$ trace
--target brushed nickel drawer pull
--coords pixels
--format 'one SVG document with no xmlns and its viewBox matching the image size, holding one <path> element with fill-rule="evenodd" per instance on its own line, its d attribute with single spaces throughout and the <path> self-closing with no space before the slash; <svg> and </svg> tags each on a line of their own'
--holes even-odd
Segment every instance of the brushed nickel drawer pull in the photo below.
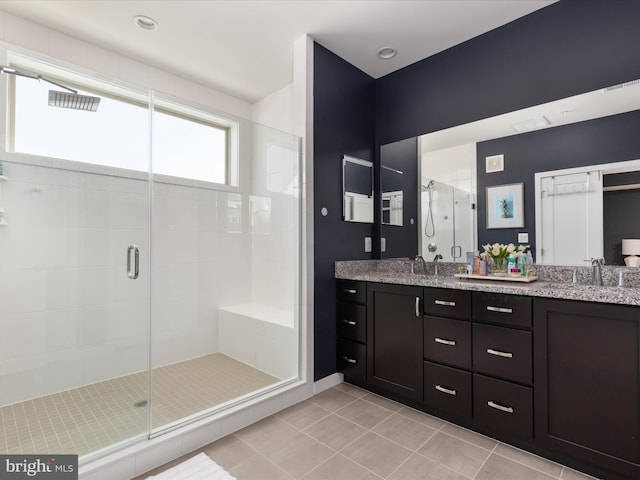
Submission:
<svg viewBox="0 0 640 480">
<path fill-rule="evenodd" d="M 342 319 L 342 321 L 343 323 L 351 326 L 355 326 L 357 322 L 349 320 L 345 319 Z"/>
<path fill-rule="evenodd" d="M 491 355 L 497 356 L 505 358 L 513 358 L 513 354 L 509 352 L 504 352 L 496 350 L 489 348 L 487 348 L 486 352 Z"/>
<path fill-rule="evenodd" d="M 349 358 L 350 357 L 344 356 L 343 355 L 343 359 L 349 363 L 352 364 L 356 364 L 357 362 L 357 360 Z"/>
<path fill-rule="evenodd" d="M 415 311 L 416 317 L 420 317 L 421 312 L 420 311 L 420 297 L 415 297 Z"/>
<path fill-rule="evenodd" d="M 511 415 L 514 411 L 513 407 L 504 406 L 496 403 L 492 401 L 487 401 L 487 405 L 493 408 L 507 413 L 511 413 Z"/>
<path fill-rule="evenodd" d="M 437 343 L 450 346 L 454 346 L 456 345 L 456 341 L 452 340 L 443 339 L 435 336 L 434 341 Z"/>
<path fill-rule="evenodd" d="M 350 294 L 357 294 L 357 290 L 355 289 L 343 289 L 343 292 Z"/>
<path fill-rule="evenodd" d="M 437 305 L 454 307 L 456 306 L 456 302 L 455 301 L 451 301 L 437 300 L 437 299 L 433 302 Z"/>
<path fill-rule="evenodd" d="M 455 396 L 457 395 L 457 391 L 452 389 L 448 389 L 439 385 L 435 385 L 435 389 L 441 392 L 450 395 Z"/>
<path fill-rule="evenodd" d="M 510 314 L 514 313 L 512 308 L 508 308 L 491 306 L 486 306 L 486 310 L 488 311 L 502 313 L 506 313 Z"/>
</svg>

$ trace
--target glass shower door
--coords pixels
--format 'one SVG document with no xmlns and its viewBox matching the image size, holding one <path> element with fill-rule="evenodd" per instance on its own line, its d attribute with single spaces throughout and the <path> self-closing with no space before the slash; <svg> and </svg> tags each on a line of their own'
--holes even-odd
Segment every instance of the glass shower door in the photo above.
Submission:
<svg viewBox="0 0 640 480">
<path fill-rule="evenodd" d="M 32 454 L 65 453 L 80 455 L 82 461 L 110 448 L 148 435 L 147 420 L 148 387 L 147 366 L 149 207 L 146 108 L 136 105 L 132 114 L 122 117 L 122 102 L 104 97 L 97 112 L 78 111 L 48 107 L 47 100 L 48 87 L 30 79 L 18 79 L 15 94 L 14 144 L 2 158 L 3 178 L 0 184 L 0 206 L 6 211 L 0 231 L 0 316 L 3 328 L 0 343 L 0 452 Z M 123 132 L 119 142 L 112 141 L 119 134 L 118 123 L 131 132 L 129 122 L 136 125 L 137 137 Z M 124 165 L 113 164 L 115 159 L 126 160 Z"/>
</svg>

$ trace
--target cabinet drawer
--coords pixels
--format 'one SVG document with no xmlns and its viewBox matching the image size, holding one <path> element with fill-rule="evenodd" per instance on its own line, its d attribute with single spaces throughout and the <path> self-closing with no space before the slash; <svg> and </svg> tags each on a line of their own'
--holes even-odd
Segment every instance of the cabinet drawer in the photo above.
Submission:
<svg viewBox="0 0 640 480">
<path fill-rule="evenodd" d="M 424 316 L 424 357 L 427 359 L 467 369 L 471 368 L 471 324 L 465 321 L 448 319 L 430 316 Z"/>
<path fill-rule="evenodd" d="M 456 417 L 463 419 L 471 419 L 472 405 L 472 376 L 470 372 L 465 371 L 450 367 L 434 364 L 430 362 L 424 362 L 424 403 L 429 406 L 439 411 L 448 413 Z"/>
<path fill-rule="evenodd" d="M 336 307 L 337 333 L 338 337 L 353 340 L 362 343 L 366 343 L 366 306 L 352 303 L 338 302 Z"/>
<path fill-rule="evenodd" d="M 473 367 L 476 371 L 527 384 L 532 384 L 532 332 L 478 324 L 473 324 Z"/>
<path fill-rule="evenodd" d="M 341 279 L 336 280 L 336 295 L 338 300 L 341 301 L 357 303 L 362 304 L 366 304 L 366 282 Z"/>
<path fill-rule="evenodd" d="M 457 318 L 466 319 L 470 319 L 471 313 L 471 292 L 467 291 L 436 288 L 424 288 L 424 313 L 432 315 Z"/>
<path fill-rule="evenodd" d="M 356 384 L 364 385 L 366 380 L 366 346 L 362 344 L 347 340 L 337 339 L 337 367 L 338 371 L 343 373 L 346 381 Z"/>
<path fill-rule="evenodd" d="M 482 322 L 500 324 L 510 326 L 531 327 L 532 323 L 532 299 L 529 297 L 481 292 L 472 292 L 472 301 L 473 319 Z"/>
<path fill-rule="evenodd" d="M 497 431 L 519 438 L 529 440 L 533 439 L 533 393 L 532 388 L 518 385 L 512 383 L 473 374 L 473 414 L 476 421 Z"/>
</svg>

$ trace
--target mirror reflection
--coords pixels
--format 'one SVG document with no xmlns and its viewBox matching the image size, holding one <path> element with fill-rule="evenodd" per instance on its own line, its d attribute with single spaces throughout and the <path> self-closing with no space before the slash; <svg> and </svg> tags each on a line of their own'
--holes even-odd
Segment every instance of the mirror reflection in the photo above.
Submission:
<svg viewBox="0 0 640 480">
<path fill-rule="evenodd" d="M 381 166 L 382 213 L 382 224 L 399 226 L 403 226 L 403 172 L 386 166 Z"/>
<path fill-rule="evenodd" d="M 368 161 L 344 155 L 343 158 L 343 217 L 344 221 L 366 223 L 373 223 L 374 216 L 373 191 L 373 163 Z"/>
<path fill-rule="evenodd" d="M 540 199 L 535 192 L 534 176 L 538 173 L 631 161 L 640 158 L 640 139 L 636 132 L 640 119 L 640 80 L 626 83 L 425 135 L 420 138 L 420 154 L 421 184 L 426 187 L 431 179 L 471 195 L 473 234 L 470 251 L 476 250 L 480 244 L 499 242 L 529 244 L 534 254 L 553 248 L 545 236 L 551 225 L 548 221 L 558 209 L 558 202 L 569 201 L 557 194 L 538 228 L 536 224 L 541 206 L 536 206 Z M 557 249 L 552 257 L 536 255 L 536 260 L 548 264 L 571 265 L 586 265 L 584 254 L 605 258 L 607 264 L 623 264 L 622 239 L 640 238 L 640 232 L 631 231 L 621 226 L 639 223 L 629 221 L 629 205 L 637 204 L 638 199 L 630 200 L 627 195 L 633 191 L 639 194 L 640 190 L 617 190 L 613 193 L 626 192 L 627 197 L 621 200 L 606 192 L 606 181 L 615 175 L 602 173 L 603 193 L 600 207 L 593 200 L 589 211 L 570 210 L 575 213 L 572 232 L 591 230 L 592 240 L 589 251 L 574 252 L 570 246 L 575 235 L 564 232 L 565 239 L 555 242 L 567 246 L 564 252 Z M 524 209 L 525 223 L 523 228 L 486 229 L 486 187 L 509 184 L 524 181 Z M 424 188 L 419 201 L 422 222 L 419 242 L 422 256 L 432 257 L 433 242 L 437 244 L 437 252 L 448 256 L 451 261 L 465 262 L 465 248 L 458 237 L 434 241 L 428 235 L 431 224 L 438 224 L 456 204 L 456 197 L 451 199 L 447 208 L 437 209 L 435 200 L 430 214 Z M 496 165 L 489 160 L 501 157 L 505 160 L 503 165 Z M 618 218 L 612 222 L 612 216 L 620 217 L 626 211 L 626 223 Z M 462 256 L 458 256 L 458 247 L 462 248 Z M 464 228 L 452 228 L 455 233 Z M 600 216 L 594 223 L 593 216 Z"/>
</svg>

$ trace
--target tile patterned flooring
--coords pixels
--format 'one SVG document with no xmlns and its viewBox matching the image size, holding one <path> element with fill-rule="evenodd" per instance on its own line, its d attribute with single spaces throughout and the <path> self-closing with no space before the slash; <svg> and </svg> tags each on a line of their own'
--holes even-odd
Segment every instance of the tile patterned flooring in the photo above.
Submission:
<svg viewBox="0 0 640 480">
<path fill-rule="evenodd" d="M 591 477 L 415 410 L 343 383 L 209 445 L 134 479 L 141 480 L 165 470 L 203 451 L 239 480 L 381 480 L 587 480 Z"/>
<path fill-rule="evenodd" d="M 146 433 L 147 429 L 147 408 L 134 407 L 134 403 L 147 398 L 147 372 L 125 376 L 6 406 L 0 408 L 0 452 L 29 454 L 66 453 L 84 455 Z M 222 354 L 217 353 L 158 368 L 153 370 L 152 421 L 154 428 L 160 427 L 280 381 L 281 380 Z"/>
</svg>

